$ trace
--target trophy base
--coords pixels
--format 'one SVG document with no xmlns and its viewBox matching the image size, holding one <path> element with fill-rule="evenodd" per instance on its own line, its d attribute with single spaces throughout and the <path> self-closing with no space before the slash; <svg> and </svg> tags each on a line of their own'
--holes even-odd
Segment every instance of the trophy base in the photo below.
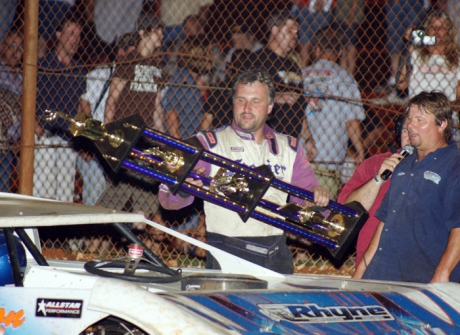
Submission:
<svg viewBox="0 0 460 335">
<path fill-rule="evenodd" d="M 358 201 L 354 201 L 346 204 L 346 206 L 356 210 L 359 215 L 355 218 L 349 218 L 344 221 L 345 225 L 345 229 L 340 235 L 337 241 L 338 243 L 338 247 L 333 249 L 327 248 L 334 258 L 340 260 L 344 255 L 348 249 L 350 245 L 355 239 L 364 224 L 367 220 L 369 215 L 362 205 Z"/>
<path fill-rule="evenodd" d="M 106 125 L 107 133 L 110 134 L 115 134 L 119 135 L 120 145 L 113 145 L 110 137 L 104 137 L 94 143 L 98 149 L 104 156 L 107 162 L 114 172 L 119 172 L 123 163 L 129 155 L 131 149 L 141 136 L 143 131 L 145 128 L 145 124 L 142 118 L 137 113 Z"/>
</svg>

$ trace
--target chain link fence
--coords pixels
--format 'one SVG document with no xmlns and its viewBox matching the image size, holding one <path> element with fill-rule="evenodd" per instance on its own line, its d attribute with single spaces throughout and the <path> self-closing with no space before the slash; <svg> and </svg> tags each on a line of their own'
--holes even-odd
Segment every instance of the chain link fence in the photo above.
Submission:
<svg viewBox="0 0 460 335">
<path fill-rule="evenodd" d="M 456 1 L 299 0 L 295 1 L 150 0 L 82 0 L 66 1 L 38 0 L 38 52 L 34 175 L 33 194 L 42 197 L 144 213 L 148 218 L 201 240 L 207 240 L 202 202 L 197 201 L 189 208 L 176 212 L 162 209 L 158 201 L 158 185 L 138 180 L 127 174 L 114 174 L 90 142 L 71 138 L 66 131 L 69 125 L 65 120 L 46 124 L 41 118 L 47 109 L 58 110 L 74 117 L 79 113 L 107 123 L 138 112 L 148 126 L 185 140 L 198 131 L 214 128 L 229 123 L 232 118 L 231 86 L 234 76 L 242 70 L 255 67 L 265 69 L 274 77 L 277 93 L 274 115 L 269 122 L 278 131 L 300 138 L 321 184 L 330 190 L 333 200 L 362 159 L 387 151 L 397 143 L 393 133 L 395 115 L 400 115 L 409 96 L 426 89 L 440 88 L 455 102 L 459 77 L 458 33 L 460 8 Z M 24 32 L 26 1 L 2 0 L 0 28 L 1 52 L 0 81 L 0 191 L 18 192 L 19 145 L 21 138 L 21 93 L 29 88 L 22 82 Z M 49 258 L 88 260 L 94 258 L 117 258 L 126 255 L 126 241 L 108 226 L 72 230 L 55 227 L 42 230 L 43 252 Z M 202 267 L 206 256 L 204 251 L 151 228 L 134 224 L 131 228 L 145 244 L 169 265 Z M 290 240 L 296 272 L 350 275 L 354 268 L 354 252 L 350 252 L 345 261 L 338 265 L 322 248 Z M 426 36 L 435 36 L 445 47 L 434 53 Z M 415 26 L 425 28 L 414 38 L 406 29 Z M 315 142 L 316 153 L 308 147 Z"/>
</svg>

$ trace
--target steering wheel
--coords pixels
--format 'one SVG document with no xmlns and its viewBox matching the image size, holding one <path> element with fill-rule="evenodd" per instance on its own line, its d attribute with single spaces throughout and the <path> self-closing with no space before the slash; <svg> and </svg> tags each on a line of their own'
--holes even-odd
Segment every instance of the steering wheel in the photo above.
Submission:
<svg viewBox="0 0 460 335">
<path fill-rule="evenodd" d="M 103 270 L 108 268 L 117 269 L 125 269 L 126 265 L 125 261 L 116 260 L 110 261 L 93 260 L 85 263 L 83 268 L 88 272 L 95 275 L 108 278 L 112 278 L 125 280 L 142 283 L 170 283 L 180 281 L 182 278 L 182 273 L 181 269 L 175 270 L 165 267 L 160 267 L 145 261 L 140 261 L 137 265 L 136 270 L 145 270 L 157 273 L 161 273 L 168 276 L 151 276 L 143 274 L 142 275 L 114 272 Z"/>
</svg>

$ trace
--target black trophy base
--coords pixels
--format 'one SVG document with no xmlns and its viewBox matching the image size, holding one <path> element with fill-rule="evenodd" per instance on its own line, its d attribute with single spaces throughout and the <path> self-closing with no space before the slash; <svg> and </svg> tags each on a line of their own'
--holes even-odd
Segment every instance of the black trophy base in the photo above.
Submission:
<svg viewBox="0 0 460 335">
<path fill-rule="evenodd" d="M 349 217 L 344 221 L 345 225 L 345 228 L 338 239 L 338 247 L 334 249 L 328 248 L 329 252 L 331 253 L 334 258 L 340 260 L 344 255 L 350 246 L 351 243 L 353 242 L 369 216 L 368 213 L 362 205 L 356 201 L 346 204 L 346 206 L 357 211 L 358 215 L 356 218 Z"/>
</svg>

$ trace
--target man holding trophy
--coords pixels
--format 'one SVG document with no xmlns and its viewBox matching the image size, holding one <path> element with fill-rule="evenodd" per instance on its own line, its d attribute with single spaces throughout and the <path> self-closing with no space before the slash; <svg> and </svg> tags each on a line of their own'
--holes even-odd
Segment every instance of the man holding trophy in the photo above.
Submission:
<svg viewBox="0 0 460 335">
<path fill-rule="evenodd" d="M 199 132 L 196 136 L 206 150 L 252 168 L 264 165 L 269 167 L 274 177 L 287 183 L 293 183 L 300 188 L 311 191 L 314 195 L 314 203 L 318 206 L 326 206 L 329 201 L 329 192 L 320 186 L 302 148 L 296 138 L 276 132 L 265 124 L 274 106 L 275 89 L 273 81 L 269 74 L 261 70 L 250 70 L 241 74 L 236 78 L 233 88 L 233 124 L 210 131 Z M 234 212 L 206 201 L 204 207 L 206 218 L 208 244 L 272 270 L 282 273 L 293 273 L 292 254 L 286 244 L 286 234 L 280 229 L 251 218 L 245 222 Z M 167 186 L 162 184 L 159 193 L 160 202 L 166 209 L 179 209 L 193 203 L 194 197 L 181 192 L 174 196 Z M 286 193 L 274 188 L 269 188 L 263 198 L 278 204 L 286 204 Z M 195 167 L 196 172 L 212 175 L 218 173 L 219 167 L 200 160 Z M 206 268 L 217 269 L 221 267 L 209 253 L 206 260 Z M 203 183 L 200 179 L 186 178 L 187 182 L 201 187 Z M 290 196 L 290 200 L 305 206 L 305 200 Z"/>
</svg>

